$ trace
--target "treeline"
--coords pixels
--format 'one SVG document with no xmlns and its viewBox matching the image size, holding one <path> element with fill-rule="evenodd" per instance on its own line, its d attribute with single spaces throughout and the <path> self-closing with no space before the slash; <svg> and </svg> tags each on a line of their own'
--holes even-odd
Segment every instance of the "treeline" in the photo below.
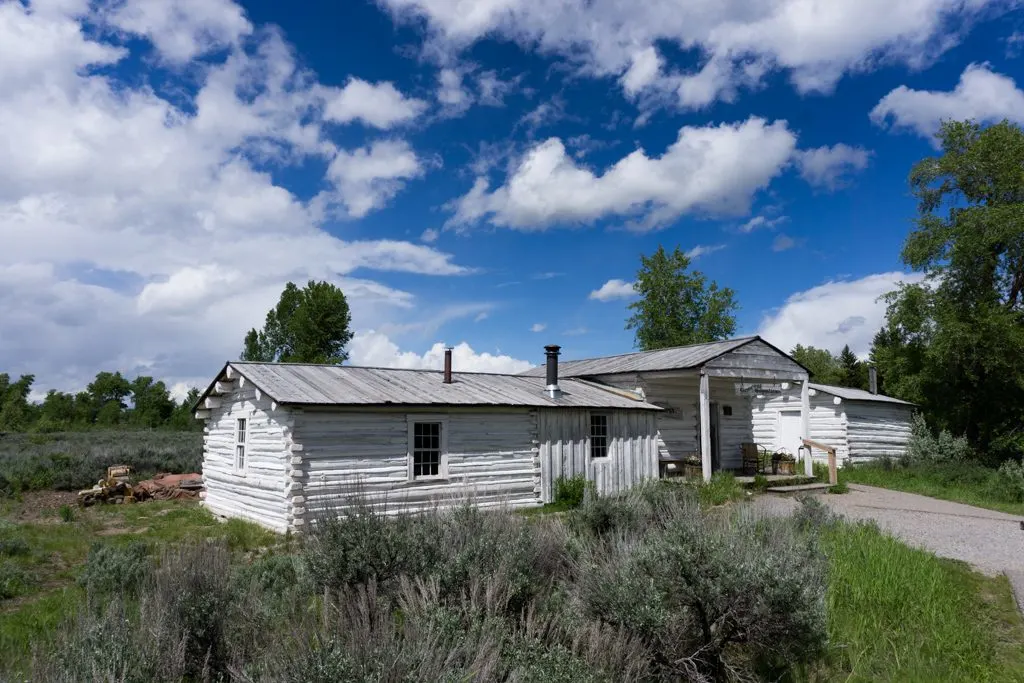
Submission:
<svg viewBox="0 0 1024 683">
<path fill-rule="evenodd" d="M 838 355 L 826 349 L 821 349 L 811 346 L 797 345 L 791 352 L 792 356 L 810 371 L 814 382 L 821 384 L 869 390 L 869 365 L 859 360 L 847 344 Z"/>
<path fill-rule="evenodd" d="M 179 430 L 201 430 L 202 424 L 193 418 L 190 409 L 200 394 L 199 389 L 192 389 L 181 403 L 174 401 L 165 383 L 148 376 L 139 376 L 131 381 L 117 372 L 102 371 L 82 392 L 70 393 L 51 389 L 40 403 L 29 400 L 35 379 L 34 374 L 22 375 L 14 382 L 8 373 L 0 373 L 0 432 L 53 432 L 86 430 L 93 428 L 163 428 Z"/>
</svg>

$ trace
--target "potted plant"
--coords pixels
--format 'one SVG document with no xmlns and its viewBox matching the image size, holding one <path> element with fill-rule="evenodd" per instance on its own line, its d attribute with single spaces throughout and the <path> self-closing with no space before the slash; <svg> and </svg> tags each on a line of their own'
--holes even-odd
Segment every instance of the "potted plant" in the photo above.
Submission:
<svg viewBox="0 0 1024 683">
<path fill-rule="evenodd" d="M 687 478 L 703 478 L 703 468 L 701 459 L 698 455 L 692 454 L 685 457 L 683 461 L 683 475 Z"/>
<path fill-rule="evenodd" d="M 773 473 L 785 475 L 794 475 L 796 459 L 793 455 L 781 449 L 772 456 L 772 465 Z"/>
</svg>

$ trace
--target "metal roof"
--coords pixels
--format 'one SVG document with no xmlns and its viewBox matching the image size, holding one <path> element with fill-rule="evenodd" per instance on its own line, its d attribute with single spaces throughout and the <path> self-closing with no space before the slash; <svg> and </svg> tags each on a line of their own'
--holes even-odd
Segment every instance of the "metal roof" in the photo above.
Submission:
<svg viewBox="0 0 1024 683">
<path fill-rule="evenodd" d="M 442 371 L 283 363 L 257 363 L 240 361 L 227 364 L 274 400 L 282 404 L 311 405 L 418 405 L 561 407 L 661 410 L 655 406 L 613 388 L 606 388 L 591 382 L 568 379 L 560 381 L 561 397 L 553 399 L 545 392 L 545 379 L 512 375 L 454 372 L 452 384 L 444 384 Z"/>
<path fill-rule="evenodd" d="M 868 401 L 899 404 L 910 406 L 915 406 L 916 404 L 898 399 L 878 394 L 873 394 L 868 391 L 853 388 L 809 383 L 808 387 L 846 400 L 861 401 Z"/>
<path fill-rule="evenodd" d="M 649 372 L 697 368 L 722 355 L 760 338 L 756 336 L 751 336 L 722 341 L 596 358 L 572 361 L 563 361 L 559 363 L 559 377 L 593 376 L 634 372 Z M 534 377 L 545 377 L 544 365 L 525 371 L 524 375 Z"/>
</svg>

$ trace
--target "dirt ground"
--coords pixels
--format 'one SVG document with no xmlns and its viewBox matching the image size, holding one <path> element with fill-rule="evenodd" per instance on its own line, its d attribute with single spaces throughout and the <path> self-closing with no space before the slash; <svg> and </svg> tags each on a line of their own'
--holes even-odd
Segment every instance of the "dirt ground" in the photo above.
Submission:
<svg viewBox="0 0 1024 683">
<path fill-rule="evenodd" d="M 72 491 L 38 491 L 21 494 L 20 500 L 14 499 L 6 504 L 6 510 L 0 510 L 1 515 L 13 522 L 26 523 L 43 523 L 60 521 L 58 514 L 59 509 L 65 505 L 77 508 L 77 493 Z"/>
</svg>

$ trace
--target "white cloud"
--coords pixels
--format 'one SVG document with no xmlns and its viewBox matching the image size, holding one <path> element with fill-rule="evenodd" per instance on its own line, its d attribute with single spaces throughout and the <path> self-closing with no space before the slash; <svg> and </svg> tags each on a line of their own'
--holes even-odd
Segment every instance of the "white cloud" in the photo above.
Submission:
<svg viewBox="0 0 1024 683">
<path fill-rule="evenodd" d="M 486 70 L 479 73 L 476 77 L 476 84 L 479 92 L 478 101 L 485 106 L 499 107 L 504 105 L 504 100 L 518 85 L 520 79 L 503 80 L 495 70 Z"/>
<path fill-rule="evenodd" d="M 833 190 L 845 184 L 848 175 L 865 169 L 869 162 L 870 153 L 862 147 L 853 147 L 840 143 L 833 146 L 824 146 L 797 152 L 796 159 L 802 176 L 811 186 L 821 187 Z"/>
<path fill-rule="evenodd" d="M 438 101 L 444 108 L 447 115 L 456 116 L 466 111 L 473 103 L 473 95 L 463 83 L 464 77 L 463 71 L 455 68 L 443 68 L 438 75 L 438 89 L 436 94 Z"/>
<path fill-rule="evenodd" d="M 711 254 L 726 248 L 727 245 L 723 244 L 717 244 L 715 245 L 697 245 L 686 252 L 686 256 L 691 259 L 696 259 L 706 255 Z"/>
<path fill-rule="evenodd" d="M 581 336 L 589 333 L 589 329 L 585 327 L 581 326 L 579 327 L 571 328 L 562 332 L 566 336 Z"/>
<path fill-rule="evenodd" d="M 547 325 L 543 323 L 534 323 L 530 328 L 530 332 L 537 333 L 542 332 L 547 329 Z"/>
<path fill-rule="evenodd" d="M 797 242 L 791 237 L 784 234 L 780 234 L 773 239 L 772 250 L 775 252 L 785 251 L 795 246 Z"/>
<path fill-rule="evenodd" d="M 406 181 L 424 175 L 424 167 L 409 144 L 401 140 L 379 140 L 368 146 L 351 151 L 341 150 L 328 167 L 327 175 L 336 185 L 338 198 L 345 207 L 349 215 L 354 218 L 362 218 L 371 211 L 382 206 L 402 189 Z"/>
<path fill-rule="evenodd" d="M 425 243 L 432 243 L 436 242 L 440 235 L 440 230 L 429 228 L 424 230 L 420 237 L 420 240 Z"/>
<path fill-rule="evenodd" d="M 931 137 L 938 131 L 940 121 L 947 119 L 961 120 L 973 119 L 981 123 L 992 123 L 1006 118 L 1016 123 L 1024 123 L 1024 93 L 1011 78 L 991 71 L 988 64 L 971 64 L 963 72 L 958 83 L 952 92 L 914 90 L 904 86 L 898 87 L 883 97 L 870 113 L 871 120 L 879 126 L 891 122 L 894 127 L 913 130 L 924 137 Z"/>
<path fill-rule="evenodd" d="M 621 78 L 622 87 L 626 94 L 632 96 L 652 84 L 659 76 L 663 65 L 663 61 L 654 46 L 649 46 L 631 55 L 629 67 Z"/>
<path fill-rule="evenodd" d="M 489 312 L 485 311 L 482 311 L 476 315 L 473 320 L 475 322 L 481 322 L 489 317 Z"/>
<path fill-rule="evenodd" d="M 889 0 L 778 0 L 774 2 L 682 2 L 671 0 L 581 2 L 573 0 L 378 0 L 397 20 L 415 23 L 425 20 L 429 38 L 428 54 L 451 56 L 466 49 L 476 41 L 494 36 L 514 41 L 525 48 L 562 57 L 585 74 L 618 77 L 627 93 L 654 86 L 675 93 L 683 106 L 702 106 L 742 86 L 758 86 L 770 71 L 787 70 L 795 87 L 801 92 L 830 90 L 845 73 L 869 70 L 881 64 L 898 63 L 919 66 L 956 44 L 963 27 L 990 11 L 1013 6 L 1011 0 L 910 0 L 894 3 Z M 664 40 L 682 50 L 700 52 L 707 61 L 694 72 L 668 68 L 654 69 L 654 46 Z"/>
<path fill-rule="evenodd" d="M 190 15 L 191 26 L 160 27 L 150 5 L 138 5 L 153 29 L 133 28 L 151 38 L 170 60 L 217 50 L 214 61 L 191 61 L 161 75 L 168 98 L 146 85 L 146 48 L 138 40 L 126 43 L 144 58 L 132 63 L 130 80 L 121 80 L 121 68 L 104 68 L 130 57 L 123 42 L 93 28 L 96 17 L 82 17 L 92 4 L 35 0 L 34 4 L 0 3 L 0 181 L 0 356 L 9 372 L 34 372 L 43 387 L 79 388 L 100 369 L 147 372 L 172 384 L 207 379 L 223 360 L 236 357 L 246 328 L 260 325 L 287 280 L 325 279 L 337 283 L 349 296 L 354 318 L 363 326 L 379 326 L 412 305 L 412 295 L 371 280 L 351 277 L 356 270 L 400 271 L 436 275 L 467 272 L 448 255 L 424 245 L 392 240 L 343 241 L 320 227 L 340 201 L 359 214 L 381 205 L 403 179 L 416 176 L 418 165 L 411 150 L 396 141 L 354 152 L 340 151 L 322 125 L 323 86 L 297 65 L 291 49 L 276 31 L 262 29 L 239 41 L 244 29 L 204 15 L 224 8 L 214 1 Z M 275 181 L 272 173 L 309 160 L 333 160 L 338 194 L 307 200 Z M 166 35 L 181 30 L 192 39 Z M 189 4 L 168 3 L 175 12 Z"/>
<path fill-rule="evenodd" d="M 402 351 L 386 334 L 370 330 L 355 333 L 349 347 L 350 361 L 353 365 L 396 368 L 443 370 L 445 345 L 441 342 L 434 343 L 428 350 L 421 355 L 413 351 Z M 477 352 L 465 341 L 453 346 L 452 359 L 453 372 L 476 372 L 516 374 L 535 366 L 530 362 L 499 353 Z"/>
<path fill-rule="evenodd" d="M 789 296 L 783 307 L 765 314 L 758 329 L 759 334 L 771 343 L 786 351 L 792 349 L 796 344 L 809 345 L 837 352 L 847 343 L 858 356 L 865 356 L 870 348 L 874 335 L 884 322 L 885 303 L 878 298 L 895 289 L 900 281 L 917 282 L 921 280 L 921 275 L 896 272 L 869 275 L 855 280 L 832 281 Z"/>
<path fill-rule="evenodd" d="M 600 174 L 578 164 L 568 153 L 560 138 L 551 138 L 533 147 L 510 174 L 504 185 L 490 192 L 487 179 L 479 177 L 470 191 L 454 202 L 455 213 L 449 224 L 462 227 L 486 218 L 495 225 L 537 231 L 556 224 L 584 224 L 612 215 L 639 216 L 638 229 L 652 229 L 685 213 L 736 214 L 747 211 L 754 193 L 766 186 L 786 166 L 795 149 L 796 138 L 783 121 L 769 124 L 762 119 L 752 118 L 739 124 L 681 128 L 676 141 L 659 157 L 650 157 L 641 149 L 636 150 Z"/>
<path fill-rule="evenodd" d="M 755 216 L 739 227 L 739 231 L 743 233 L 749 233 L 762 228 L 771 229 L 789 219 L 787 216 L 780 216 L 769 218 L 763 215 Z"/>
<path fill-rule="evenodd" d="M 619 279 L 611 279 L 606 282 L 598 289 L 591 292 L 588 298 L 594 300 L 605 302 L 617 299 L 626 299 L 636 297 L 636 293 L 633 282 L 629 282 Z"/>
<path fill-rule="evenodd" d="M 240 6 L 231 0 L 122 0 L 111 3 L 113 7 L 106 12 L 106 20 L 113 26 L 123 31 L 147 38 L 153 43 L 163 58 L 170 62 L 181 64 L 209 52 L 237 45 L 254 30 Z"/>
<path fill-rule="evenodd" d="M 428 103 L 419 99 L 406 97 L 389 82 L 383 82 L 374 84 L 352 76 L 344 87 L 330 94 L 323 114 L 326 120 L 341 123 L 347 123 L 358 120 L 367 125 L 382 129 L 389 129 L 397 125 L 414 120 L 426 110 Z"/>
</svg>

